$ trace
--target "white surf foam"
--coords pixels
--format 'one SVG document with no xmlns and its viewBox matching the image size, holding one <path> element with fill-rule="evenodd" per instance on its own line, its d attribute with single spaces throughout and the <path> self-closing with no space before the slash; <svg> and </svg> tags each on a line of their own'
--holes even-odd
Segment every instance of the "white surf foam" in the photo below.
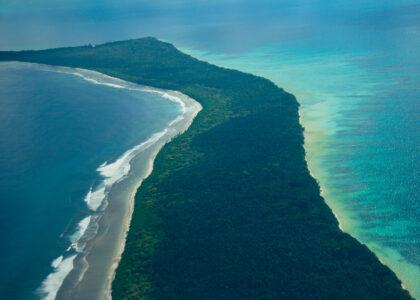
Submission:
<svg viewBox="0 0 420 300">
<path fill-rule="evenodd" d="M 81 252 L 83 249 L 79 244 L 80 239 L 83 237 L 91 221 L 92 216 L 88 216 L 81 220 L 78 224 L 76 232 L 70 237 L 71 245 L 72 248 L 77 252 Z"/>
<path fill-rule="evenodd" d="M 57 268 L 62 261 L 63 260 L 63 256 L 60 256 L 54 260 L 53 261 L 51 264 L 51 265 L 53 268 Z"/>
<path fill-rule="evenodd" d="M 80 71 L 78 71 L 70 72 L 74 75 L 81 77 L 85 80 L 95 84 L 97 84 L 109 86 L 114 88 L 123 89 L 127 88 L 127 87 L 124 81 L 119 82 L 120 80 L 110 77 L 107 78 L 107 76 L 103 74 L 98 73 L 96 74 L 89 71 L 77 69 L 75 69 Z M 112 80 L 112 82 L 109 81 Z"/>
<path fill-rule="evenodd" d="M 104 179 L 96 189 L 90 189 L 84 199 L 90 210 L 95 211 L 101 206 L 107 194 L 112 185 L 118 182 L 128 175 L 131 168 L 130 162 L 138 153 L 147 149 L 155 143 L 167 133 L 169 129 L 165 128 L 164 130 L 154 134 L 144 142 L 127 151 L 115 161 L 111 163 L 104 163 L 98 167 L 97 171 Z M 64 258 L 61 256 L 55 259 L 51 264 L 54 270 L 44 281 L 40 289 L 40 293 L 45 300 L 51 300 L 55 299 L 56 295 L 64 280 L 73 268 L 73 262 L 77 255 L 77 254 Z M 78 224 L 76 232 L 70 238 L 72 244 L 67 250 L 74 249 L 77 253 L 84 250 L 78 245 L 79 240 L 85 234 L 93 216 L 88 216 L 81 220 Z"/>
<path fill-rule="evenodd" d="M 168 128 L 164 130 L 154 134 L 147 140 L 141 144 L 129 150 L 111 164 L 103 163 L 97 170 L 104 179 L 102 183 L 95 188 L 91 188 L 86 195 L 84 200 L 91 211 L 97 211 L 104 201 L 111 186 L 121 180 L 129 174 L 131 167 L 130 162 L 137 153 L 146 149 L 156 142 L 167 133 Z M 157 94 L 163 98 L 178 104 L 181 108 L 182 113 L 167 125 L 170 127 L 184 119 L 184 115 L 186 111 L 186 104 L 181 99 L 182 94 L 175 91 L 168 92 L 163 90 L 138 85 L 94 71 L 76 68 L 73 69 L 64 67 L 55 67 L 50 71 L 62 72 L 78 76 L 92 83 L 96 84 L 109 86 L 114 88 L 125 89 Z"/>
<path fill-rule="evenodd" d="M 93 211 L 96 211 L 101 205 L 106 196 L 105 191 L 105 187 L 104 185 L 100 185 L 97 189 L 94 190 L 93 191 L 91 187 L 84 199 L 89 209 Z"/>
<path fill-rule="evenodd" d="M 185 113 L 186 111 L 186 104 L 179 98 L 181 97 L 177 95 L 175 95 L 179 93 L 175 91 L 172 91 L 172 94 L 169 93 L 161 90 L 150 88 L 143 87 L 138 90 L 140 90 L 144 92 L 159 94 L 161 97 L 166 99 L 172 102 L 176 103 L 181 106 L 182 113 Z"/>
<path fill-rule="evenodd" d="M 86 195 L 84 200 L 90 210 L 94 212 L 105 206 L 104 202 L 112 185 L 124 179 L 129 173 L 131 169 L 131 161 L 138 153 L 147 149 L 157 142 L 168 133 L 168 131 L 176 130 L 173 126 L 185 118 L 185 114 L 190 110 L 196 115 L 201 108 L 197 110 L 197 107 L 187 107 L 186 103 L 182 100 L 183 94 L 175 91 L 165 91 L 135 84 L 94 71 L 79 69 L 75 69 L 64 67 L 51 67 L 43 65 L 37 65 L 49 71 L 71 74 L 84 78 L 83 79 L 95 84 L 105 85 L 113 88 L 134 90 L 149 93 L 153 93 L 179 105 L 181 109 L 182 113 L 169 123 L 165 129 L 152 135 L 149 139 L 127 151 L 112 163 L 105 162 L 97 168 L 98 173 L 102 176 L 103 180 L 95 188 L 91 187 Z M 84 249 L 79 244 L 80 239 L 85 235 L 90 224 L 95 225 L 93 221 L 95 214 L 85 218 L 79 222 L 76 231 L 70 238 L 71 244 L 66 251 L 68 253 L 68 257 L 61 256 L 55 259 L 51 264 L 54 269 L 52 273 L 48 275 L 38 290 L 43 299 L 49 300 L 55 298 L 62 284 L 67 276 L 73 269 L 74 260 L 78 254 L 73 254 L 69 256 L 74 251 L 81 253 Z"/>
<path fill-rule="evenodd" d="M 111 163 L 104 163 L 96 169 L 104 179 L 95 189 L 90 189 L 84 199 L 89 209 L 96 212 L 105 199 L 110 188 L 116 183 L 120 181 L 128 175 L 131 169 L 131 161 L 138 153 L 147 149 L 155 143 L 167 133 L 168 129 L 166 128 L 160 132 L 153 134 L 149 139 L 127 151 L 115 161 Z"/>
<path fill-rule="evenodd" d="M 61 68 L 60 70 L 65 73 L 69 73 L 80 77 L 87 81 L 95 84 L 104 85 L 115 88 L 122 89 L 134 90 L 149 93 L 159 94 L 161 97 L 178 104 L 181 108 L 182 112 L 185 113 L 186 109 L 186 104 L 181 100 L 178 92 L 172 90 L 170 94 L 166 91 L 154 88 L 147 87 L 135 84 L 116 78 L 94 71 L 76 68 L 75 69 Z"/>
<path fill-rule="evenodd" d="M 179 122 L 185 119 L 184 115 L 181 115 L 179 116 L 169 123 L 168 126 L 170 127 Z"/>
<path fill-rule="evenodd" d="M 73 262 L 76 256 L 77 255 L 72 255 L 72 256 L 65 258 L 61 256 L 56 259 L 52 262 L 52 266 L 54 267 L 54 271 L 50 274 L 47 277 L 43 282 L 39 292 L 44 300 L 54 300 L 56 297 L 58 291 L 62 284 L 64 280 L 73 268 Z"/>
</svg>

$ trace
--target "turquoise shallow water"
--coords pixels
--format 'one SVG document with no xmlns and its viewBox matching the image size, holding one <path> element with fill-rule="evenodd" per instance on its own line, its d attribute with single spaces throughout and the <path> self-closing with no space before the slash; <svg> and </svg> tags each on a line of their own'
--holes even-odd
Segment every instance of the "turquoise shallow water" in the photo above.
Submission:
<svg viewBox="0 0 420 300">
<path fill-rule="evenodd" d="M 305 147 L 310 170 L 320 183 L 325 198 L 336 214 L 343 229 L 365 243 L 378 255 L 380 259 L 394 270 L 414 296 L 420 297 L 420 200 L 419 196 L 420 182 L 419 147 L 420 86 L 418 62 L 415 56 L 394 57 L 394 53 L 378 53 L 372 50 L 340 52 L 329 49 L 289 48 L 282 45 L 272 45 L 248 53 L 228 56 L 190 50 L 192 54 L 221 65 L 240 69 L 270 78 L 296 95 L 301 105 L 301 121 L 305 129 Z"/>
<path fill-rule="evenodd" d="M 301 121 L 305 129 L 305 147 L 310 170 L 319 182 L 326 200 L 337 216 L 343 229 L 365 243 L 378 255 L 380 259 L 394 270 L 414 296 L 420 297 L 420 197 L 419 134 L 420 98 L 417 62 L 414 56 L 395 61 L 391 54 L 383 53 L 383 58 L 373 51 L 359 51 L 342 53 L 329 49 L 313 49 L 289 48 L 282 45 L 272 45 L 242 55 L 220 55 L 190 50 L 192 54 L 221 65 L 240 69 L 270 78 L 296 95 L 301 105 Z M 383 66 L 384 58 L 389 58 L 387 65 Z"/>
<path fill-rule="evenodd" d="M 100 3 L 81 1 L 61 1 L 60 5 L 47 1 L 34 1 L 29 8 L 23 0 L 0 4 L 0 34 L 4 37 L 0 42 L 0 49 L 42 48 L 129 38 L 151 35 L 173 42 L 191 54 L 214 63 L 264 76 L 296 95 L 301 105 L 301 121 L 305 128 L 305 145 L 310 170 L 319 181 L 326 199 L 340 220 L 342 228 L 370 247 L 382 261 L 391 267 L 403 281 L 413 295 L 420 299 L 420 166 L 419 161 L 420 129 L 420 2 L 416 0 L 355 1 L 297 0 L 184 1 L 126 1 L 105 0 Z M 18 19 L 20 27 L 14 25 Z"/>
<path fill-rule="evenodd" d="M 0 67 L 0 201 L 0 233 L 2 237 L 0 252 L 0 299 L 36 299 L 41 295 L 37 291 L 49 273 L 55 271 L 59 273 L 71 269 L 71 265 L 60 264 L 56 257 L 67 258 L 74 254 L 79 244 L 74 244 L 72 249 L 66 251 L 87 226 L 81 220 L 92 214 L 84 200 L 91 186 L 103 181 L 96 169 L 105 162 L 113 162 L 126 151 L 149 138 L 152 134 L 160 131 L 180 113 L 179 106 L 154 94 L 132 91 L 94 84 L 75 75 L 44 70 L 34 65 L 1 62 Z M 54 284 L 49 283 L 49 290 L 54 290 Z M 61 265 L 60 270 L 53 267 Z"/>
</svg>

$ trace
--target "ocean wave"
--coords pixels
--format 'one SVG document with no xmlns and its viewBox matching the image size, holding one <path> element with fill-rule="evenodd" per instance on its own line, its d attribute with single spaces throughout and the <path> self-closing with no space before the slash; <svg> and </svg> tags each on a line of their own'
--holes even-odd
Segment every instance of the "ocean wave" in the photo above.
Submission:
<svg viewBox="0 0 420 300">
<path fill-rule="evenodd" d="M 88 207 L 91 211 L 96 211 L 101 205 L 106 196 L 105 191 L 105 186 L 100 186 L 96 189 L 92 191 L 92 186 L 86 195 L 84 199 Z"/>
<path fill-rule="evenodd" d="M 79 254 L 83 253 L 86 243 L 96 235 L 100 211 L 104 210 L 106 206 L 106 199 L 113 185 L 119 182 L 129 175 L 131 168 L 131 162 L 140 152 L 144 151 L 153 145 L 171 131 L 177 131 L 174 127 L 175 124 L 185 119 L 185 114 L 187 110 L 186 104 L 181 100 L 182 94 L 173 90 L 169 92 L 135 84 L 97 72 L 83 69 L 74 69 L 63 67 L 51 67 L 39 64 L 44 70 L 70 74 L 78 76 L 92 83 L 109 86 L 115 88 L 122 88 L 141 92 L 157 94 L 163 98 L 176 103 L 180 106 L 182 113 L 173 120 L 169 122 L 164 130 L 153 134 L 145 141 L 127 151 L 111 163 L 105 162 L 96 169 L 102 179 L 96 186 L 92 186 L 87 193 L 84 198 L 85 203 L 92 214 L 84 218 L 78 223 L 75 231 L 70 237 L 70 245 L 62 256 L 60 256 L 51 263 L 53 270 L 43 282 L 38 291 L 42 298 L 47 300 L 54 299 L 65 279 L 73 269 L 74 261 Z"/>
<path fill-rule="evenodd" d="M 115 161 L 109 164 L 106 162 L 99 166 L 97 170 L 103 179 L 103 181 L 94 189 L 90 188 L 84 199 L 88 207 L 92 211 L 97 211 L 101 207 L 103 202 L 106 198 L 109 191 L 112 186 L 126 177 L 129 173 L 131 169 L 131 160 L 140 152 L 145 150 L 154 144 L 168 132 L 168 128 L 152 135 L 149 139 L 127 151 Z"/>
<path fill-rule="evenodd" d="M 180 95 L 174 95 L 179 93 L 175 91 L 172 91 L 172 94 L 169 93 L 158 89 L 143 87 L 142 87 L 138 89 L 144 92 L 159 94 L 161 97 L 166 99 L 170 101 L 178 104 L 181 108 L 183 115 L 186 111 L 186 104 L 180 99 Z"/>
<path fill-rule="evenodd" d="M 179 122 L 185 119 L 184 115 L 181 115 L 177 117 L 172 121 L 168 124 L 168 127 L 170 127 Z"/>
<path fill-rule="evenodd" d="M 61 256 L 57 258 L 52 262 L 52 266 L 54 269 L 54 271 L 48 275 L 46 279 L 43 282 L 41 287 L 38 292 L 40 293 L 43 299 L 48 300 L 54 300 L 56 297 L 58 291 L 62 284 L 64 280 L 73 268 L 73 262 L 77 255 L 75 254 L 65 258 Z"/>
<path fill-rule="evenodd" d="M 51 264 L 52 267 L 54 268 L 58 268 L 58 267 L 62 261 L 63 260 L 63 256 L 60 256 L 54 260 L 53 261 Z"/>
<path fill-rule="evenodd" d="M 149 93 L 157 94 L 163 98 L 178 104 L 181 108 L 182 112 L 185 113 L 186 111 L 186 105 L 180 98 L 184 95 L 178 91 L 166 90 L 145 86 L 130 82 L 114 77 L 95 71 L 85 69 L 56 66 L 51 66 L 42 64 L 32 63 L 25 63 L 28 65 L 36 65 L 37 68 L 43 70 L 53 72 L 69 74 L 77 76 L 91 83 L 95 84 L 108 86 L 114 88 L 120 89 L 124 89 Z"/>
<path fill-rule="evenodd" d="M 77 252 L 81 252 L 83 249 L 80 244 L 80 240 L 85 234 L 91 221 L 92 217 L 93 216 L 87 216 L 78 223 L 77 229 L 75 233 L 70 237 L 71 244 L 71 248 L 72 248 Z"/>
<path fill-rule="evenodd" d="M 172 91 L 169 93 L 166 91 L 155 88 L 146 87 L 129 82 L 94 71 L 84 69 L 74 68 L 76 69 L 60 68 L 61 72 L 72 74 L 80 77 L 87 81 L 95 84 L 104 85 L 115 88 L 122 89 L 126 89 L 135 91 L 139 91 L 149 93 L 157 94 L 163 98 L 175 103 L 176 103 L 181 107 L 182 113 L 186 113 L 186 106 L 184 102 L 180 99 L 180 93 L 176 91 Z"/>
<path fill-rule="evenodd" d="M 81 77 L 85 80 L 95 84 L 104 85 L 111 87 L 120 89 L 124 89 L 128 88 L 127 83 L 125 81 L 102 74 L 97 72 L 86 70 L 78 69 L 76 68 L 77 71 L 73 71 L 69 72 L 66 69 L 65 73 L 70 73 L 77 76 Z"/>
<path fill-rule="evenodd" d="M 57 293 L 64 281 L 68 274 L 72 271 L 74 259 L 76 258 L 77 254 L 83 251 L 83 246 L 80 242 L 83 237 L 84 237 L 93 217 L 91 216 L 87 216 L 78 223 L 77 228 L 74 234 L 70 236 L 71 245 L 67 248 L 66 252 L 68 256 L 66 258 L 62 255 L 53 260 L 51 264 L 53 270 L 47 277 L 43 282 L 41 286 L 38 290 L 38 292 L 44 300 L 52 300 L 56 298 Z M 70 255 L 68 254 L 73 253 Z"/>
</svg>

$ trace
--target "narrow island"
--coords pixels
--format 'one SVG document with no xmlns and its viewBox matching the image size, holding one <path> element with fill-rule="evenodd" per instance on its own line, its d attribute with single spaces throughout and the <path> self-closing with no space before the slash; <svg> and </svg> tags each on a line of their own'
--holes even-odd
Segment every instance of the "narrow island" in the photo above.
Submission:
<svg viewBox="0 0 420 300">
<path fill-rule="evenodd" d="M 337 220 L 321 196 L 317 182 L 309 173 L 305 159 L 303 129 L 299 122 L 298 103 L 294 97 L 266 79 L 237 71 L 221 68 L 198 60 L 179 51 L 172 45 L 153 38 L 145 38 L 93 46 L 62 48 L 37 51 L 0 52 L 0 61 L 21 61 L 92 70 L 130 82 L 162 89 L 179 91 L 202 104 L 202 109 L 188 130 L 164 146 L 157 156 L 152 173 L 137 192 L 134 210 L 124 252 L 112 285 L 112 298 L 117 299 L 412 299 L 393 272 L 381 263 L 367 247 L 339 229 Z"/>
</svg>

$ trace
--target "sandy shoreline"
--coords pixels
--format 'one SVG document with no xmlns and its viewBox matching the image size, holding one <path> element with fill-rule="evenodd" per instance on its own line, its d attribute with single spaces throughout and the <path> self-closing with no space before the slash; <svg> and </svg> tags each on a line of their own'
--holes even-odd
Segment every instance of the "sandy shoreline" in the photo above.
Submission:
<svg viewBox="0 0 420 300">
<path fill-rule="evenodd" d="M 87 269 L 83 271 L 83 279 L 72 280 L 71 274 L 60 289 L 57 295 L 57 299 L 68 299 L 72 298 L 91 299 L 111 299 L 112 287 L 112 282 L 123 252 L 134 208 L 135 195 L 141 184 L 153 171 L 153 164 L 156 157 L 161 148 L 173 138 L 187 129 L 196 115 L 201 110 L 201 106 L 196 102 L 188 97 L 176 92 L 167 92 L 172 96 L 176 97 L 182 101 L 187 109 L 186 109 L 181 118 L 177 120 L 168 127 L 166 133 L 159 138 L 154 144 L 137 156 L 132 164 L 134 169 L 136 169 L 140 172 L 131 181 L 132 185 L 127 188 L 127 186 L 121 187 L 121 192 L 117 189 L 124 183 L 120 183 L 113 188 L 115 192 L 111 191 L 108 201 L 108 205 L 103 216 L 98 223 L 99 231 L 96 237 L 89 241 L 86 247 L 88 254 L 81 259 L 86 260 Z M 78 267 L 75 267 L 73 272 L 77 272 Z M 114 241 L 115 245 L 111 245 Z"/>
<path fill-rule="evenodd" d="M 160 94 L 163 98 L 178 103 L 182 108 L 183 113 L 178 117 L 168 124 L 167 131 L 154 140 L 151 145 L 135 154 L 130 162 L 130 166 L 135 166 L 131 169 L 137 169 L 138 174 L 128 183 L 119 188 L 120 182 L 117 182 L 113 190 L 120 190 L 110 194 L 99 207 L 105 210 L 99 212 L 100 216 L 95 224 L 97 227 L 95 237 L 88 241 L 85 246 L 72 263 L 73 268 L 63 281 L 62 285 L 56 291 L 57 299 L 111 299 L 112 289 L 112 282 L 123 252 L 134 208 L 135 196 L 143 181 L 152 173 L 154 161 L 162 147 L 176 136 L 188 129 L 195 117 L 202 108 L 200 104 L 187 96 L 175 91 L 169 91 L 138 85 L 105 75 L 94 71 L 61 67 L 42 66 L 46 69 L 50 68 L 57 72 L 71 73 L 95 84 L 105 84 L 112 87 L 129 89 L 144 92 Z M 339 204 L 333 202 L 334 198 L 318 179 L 320 169 L 311 161 L 307 152 L 305 158 L 310 175 L 318 182 L 320 193 L 331 210 L 337 220 L 339 229 L 344 232 L 349 233 L 359 241 L 363 243 L 350 229 L 350 218 Z M 372 245 L 368 245 L 371 250 L 377 257 L 381 263 L 391 268 L 398 276 L 402 282 L 404 278 L 397 268 L 389 262 L 386 256 Z M 412 290 L 412 283 L 404 281 L 403 288 L 407 286 Z M 299 110 L 299 122 L 303 126 L 302 114 Z M 305 152 L 310 147 L 304 142 Z M 104 264 L 103 270 L 98 268 Z M 47 297 L 44 299 L 56 299 L 55 298 Z"/>
<path fill-rule="evenodd" d="M 153 93 L 180 106 L 181 112 L 175 119 L 168 123 L 166 128 L 159 132 L 155 133 L 146 141 L 128 150 L 112 163 L 105 163 L 98 167 L 98 172 L 104 176 L 104 188 L 100 191 L 89 191 L 85 200 L 91 211 L 91 215 L 80 222 L 78 230 L 82 232 L 76 241 L 72 242 L 66 253 L 55 259 L 52 264 L 54 269 L 44 281 L 42 285 L 37 291 L 43 299 L 111 299 L 112 289 L 112 282 L 123 252 L 134 209 L 135 196 L 143 181 L 152 173 L 155 158 L 164 145 L 187 130 L 202 107 L 197 101 L 177 91 L 171 91 L 135 84 L 94 71 L 82 69 L 35 64 L 29 64 L 48 71 L 72 74 L 80 77 L 95 84 L 105 85 L 115 88 L 129 89 L 145 93 Z M 92 195 L 101 191 L 104 197 L 98 201 L 88 201 Z M 81 225 L 87 219 L 90 220 L 80 229 Z"/>
<path fill-rule="evenodd" d="M 142 181 L 140 181 L 136 187 L 132 192 L 129 199 L 129 210 L 127 218 L 126 218 L 122 229 L 124 233 L 124 237 L 120 240 L 118 249 L 116 257 L 112 264 L 111 269 L 109 273 L 108 282 L 106 289 L 104 292 L 104 299 L 112 299 L 112 283 L 115 277 L 116 271 L 124 251 L 126 241 L 131 222 L 132 217 L 134 210 L 135 196 L 139 188 L 141 187 Z M 183 125 L 182 131 L 178 131 L 177 135 L 184 133 L 188 129 L 196 115 L 201 111 L 202 107 L 198 102 L 178 92 L 171 92 L 171 94 L 179 98 L 188 107 L 193 107 L 191 114 L 187 117 Z M 148 164 L 144 179 L 143 180 L 150 176 L 153 170 L 154 162 L 161 148 L 173 138 L 173 137 L 167 140 L 160 147 L 154 151 L 148 162 Z"/>
</svg>

